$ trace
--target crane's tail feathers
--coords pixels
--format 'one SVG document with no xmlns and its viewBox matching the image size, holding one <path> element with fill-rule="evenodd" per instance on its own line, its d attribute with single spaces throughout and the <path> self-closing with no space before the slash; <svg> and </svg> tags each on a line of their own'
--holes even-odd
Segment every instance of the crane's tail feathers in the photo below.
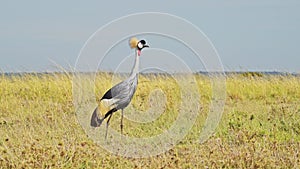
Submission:
<svg viewBox="0 0 300 169">
<path fill-rule="evenodd" d="M 97 106 L 93 113 L 91 119 L 91 123 L 89 124 L 93 127 L 99 127 L 102 123 L 104 119 L 105 118 L 100 118 L 99 115 L 99 111 L 98 106 Z"/>
</svg>

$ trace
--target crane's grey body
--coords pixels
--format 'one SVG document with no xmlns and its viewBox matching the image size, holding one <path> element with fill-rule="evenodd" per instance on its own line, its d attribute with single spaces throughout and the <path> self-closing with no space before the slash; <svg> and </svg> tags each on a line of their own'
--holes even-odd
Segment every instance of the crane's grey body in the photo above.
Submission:
<svg viewBox="0 0 300 169">
<path fill-rule="evenodd" d="M 124 108 L 126 108 L 129 104 L 136 90 L 138 83 L 138 79 L 139 59 L 141 51 L 144 47 L 148 47 L 148 45 L 145 45 L 145 41 L 141 40 L 138 44 L 135 55 L 135 62 L 131 73 L 129 77 L 125 80 L 119 83 L 107 91 L 100 100 L 101 103 L 101 101 L 105 101 L 109 102 L 109 106 L 110 110 L 105 114 L 103 118 L 99 118 L 98 113 L 99 115 L 98 105 L 97 107 L 94 111 L 91 118 L 91 122 L 90 125 L 94 127 L 98 127 L 102 124 L 103 120 L 107 118 L 108 117 L 106 128 L 106 133 L 105 137 L 107 137 L 107 131 L 110 119 L 113 113 L 121 109 L 122 110 L 121 121 L 120 128 L 121 126 L 121 134 L 123 130 L 123 116 Z"/>
<path fill-rule="evenodd" d="M 121 82 L 116 85 L 108 91 L 105 93 L 108 93 L 108 95 L 111 95 L 111 99 L 107 99 L 107 101 L 111 104 L 108 106 L 112 107 L 110 108 L 123 109 L 128 106 L 136 90 L 138 82 L 138 74 L 136 74 L 129 77 L 129 78 L 124 81 Z M 105 99 L 104 97 L 102 100 Z"/>
</svg>

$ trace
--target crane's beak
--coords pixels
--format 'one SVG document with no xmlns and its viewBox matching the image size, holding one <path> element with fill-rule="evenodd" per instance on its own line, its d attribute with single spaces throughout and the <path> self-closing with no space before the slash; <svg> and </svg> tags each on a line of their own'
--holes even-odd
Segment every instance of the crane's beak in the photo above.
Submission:
<svg viewBox="0 0 300 169">
<path fill-rule="evenodd" d="M 148 47 L 149 49 L 149 46 L 147 45 L 142 46 L 145 47 L 143 48 Z"/>
</svg>

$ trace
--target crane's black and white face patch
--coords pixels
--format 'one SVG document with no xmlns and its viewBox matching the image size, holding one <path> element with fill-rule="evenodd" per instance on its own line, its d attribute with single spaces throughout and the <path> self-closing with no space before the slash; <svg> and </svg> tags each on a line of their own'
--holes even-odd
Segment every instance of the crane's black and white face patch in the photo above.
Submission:
<svg viewBox="0 0 300 169">
<path fill-rule="evenodd" d="M 141 50 L 146 47 L 150 47 L 147 45 L 146 46 L 146 41 L 144 40 L 142 40 L 138 42 L 137 47 L 138 50 Z"/>
<path fill-rule="evenodd" d="M 142 43 L 144 46 L 146 44 L 145 40 L 141 40 L 140 43 Z"/>
<path fill-rule="evenodd" d="M 142 42 L 138 42 L 138 46 L 137 44 L 138 49 L 140 49 L 140 51 L 143 47 L 143 46 Z"/>
</svg>

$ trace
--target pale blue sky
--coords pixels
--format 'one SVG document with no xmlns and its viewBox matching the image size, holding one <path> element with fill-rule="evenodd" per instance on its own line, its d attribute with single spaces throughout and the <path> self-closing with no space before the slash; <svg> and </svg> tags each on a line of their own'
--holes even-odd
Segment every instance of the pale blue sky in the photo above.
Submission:
<svg viewBox="0 0 300 169">
<path fill-rule="evenodd" d="M 240 70 L 279 71 L 300 72 L 300 0 L 259 0 L 243 1 L 239 0 L 221 1 L 197 1 L 191 2 L 177 1 L 101 1 L 47 1 L 47 2 L 29 0 L 25 1 L 0 1 L 0 71 L 45 71 L 54 70 L 52 61 L 64 67 L 69 65 L 74 66 L 79 52 L 86 40 L 100 27 L 114 19 L 137 12 L 165 12 L 185 18 L 201 29 L 210 39 L 218 51 L 225 69 L 231 71 Z"/>
</svg>

